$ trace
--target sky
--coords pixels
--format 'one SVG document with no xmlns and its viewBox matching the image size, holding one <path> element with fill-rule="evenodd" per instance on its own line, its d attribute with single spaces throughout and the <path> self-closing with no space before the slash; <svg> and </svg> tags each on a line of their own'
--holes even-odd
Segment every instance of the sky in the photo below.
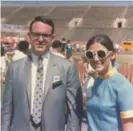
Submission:
<svg viewBox="0 0 133 131">
<path fill-rule="evenodd" d="M 129 0 L 123 1 L 50 1 L 52 0 L 46 1 L 30 1 L 32 0 L 26 1 L 14 1 L 10 0 L 6 1 L 7 0 L 2 0 L 1 2 L 1 6 L 49 6 L 53 5 L 60 6 L 81 6 L 85 5 L 92 6 L 124 6 L 128 5 L 129 6 L 133 6 L 133 1 Z"/>
</svg>

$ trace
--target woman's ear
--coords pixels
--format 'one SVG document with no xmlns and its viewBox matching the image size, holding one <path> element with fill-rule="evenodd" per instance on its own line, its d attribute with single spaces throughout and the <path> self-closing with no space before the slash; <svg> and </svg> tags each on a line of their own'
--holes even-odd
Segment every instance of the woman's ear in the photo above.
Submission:
<svg viewBox="0 0 133 131">
<path fill-rule="evenodd" d="M 110 55 L 111 60 L 117 59 L 116 58 L 116 53 L 115 52 L 111 52 Z"/>
</svg>

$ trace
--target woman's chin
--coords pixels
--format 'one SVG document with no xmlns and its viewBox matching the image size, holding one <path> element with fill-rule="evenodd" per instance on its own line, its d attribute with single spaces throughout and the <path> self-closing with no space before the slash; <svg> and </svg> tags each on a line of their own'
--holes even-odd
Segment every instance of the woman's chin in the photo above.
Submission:
<svg viewBox="0 0 133 131">
<path fill-rule="evenodd" d="M 103 71 L 104 73 L 103 68 L 99 67 L 100 68 L 96 68 L 95 70 L 98 74 L 102 74 Z"/>
</svg>

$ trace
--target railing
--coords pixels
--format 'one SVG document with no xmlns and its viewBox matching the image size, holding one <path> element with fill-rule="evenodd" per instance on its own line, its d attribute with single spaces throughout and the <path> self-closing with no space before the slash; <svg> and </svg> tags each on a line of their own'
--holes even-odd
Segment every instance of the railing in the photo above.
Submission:
<svg viewBox="0 0 133 131">
<path fill-rule="evenodd" d="M 131 83 L 133 86 L 133 62 L 132 64 L 124 63 L 123 65 L 122 63 L 119 69 L 119 72 L 125 76 Z M 77 65 L 79 73 L 81 83 L 83 84 L 82 81 L 83 83 L 84 69 L 83 63 L 78 63 Z"/>
<path fill-rule="evenodd" d="M 131 83 L 133 86 L 133 64 L 123 63 L 125 64 L 122 64 L 119 70 L 119 72 L 125 76 Z"/>
</svg>

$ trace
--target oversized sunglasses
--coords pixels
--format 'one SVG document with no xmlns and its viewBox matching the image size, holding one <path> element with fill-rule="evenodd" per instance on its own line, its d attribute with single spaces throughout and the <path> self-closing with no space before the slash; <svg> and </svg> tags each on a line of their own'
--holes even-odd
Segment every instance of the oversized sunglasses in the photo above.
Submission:
<svg viewBox="0 0 133 131">
<path fill-rule="evenodd" d="M 102 50 L 100 50 L 96 52 L 90 51 L 92 50 L 87 50 L 85 53 L 86 57 L 90 60 L 94 60 L 95 58 L 99 59 L 103 59 L 107 57 L 109 54 L 109 52 L 106 52 Z"/>
</svg>

